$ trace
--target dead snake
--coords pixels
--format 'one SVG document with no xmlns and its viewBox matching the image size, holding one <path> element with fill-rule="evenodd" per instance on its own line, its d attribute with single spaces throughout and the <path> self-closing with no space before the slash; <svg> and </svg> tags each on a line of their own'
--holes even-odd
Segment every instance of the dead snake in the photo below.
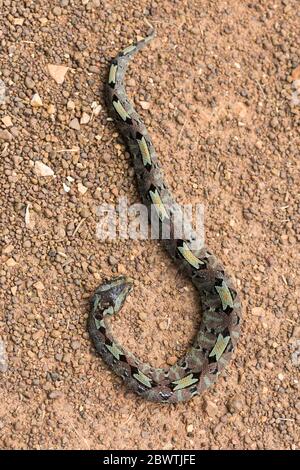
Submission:
<svg viewBox="0 0 300 470">
<path fill-rule="evenodd" d="M 240 334 L 241 305 L 239 297 L 231 279 L 220 262 L 206 246 L 196 250 L 191 248 L 191 239 L 181 239 L 174 237 L 176 220 L 173 216 L 179 208 L 165 185 L 153 145 L 144 124 L 126 95 L 124 87 L 124 76 L 129 61 L 133 55 L 152 39 L 155 33 L 151 33 L 148 37 L 126 48 L 113 59 L 110 66 L 106 95 L 107 104 L 128 147 L 133 159 L 142 201 L 147 207 L 150 216 L 151 206 L 155 207 L 155 212 L 161 229 L 168 227 L 172 237 L 160 240 L 175 262 L 180 265 L 189 276 L 200 295 L 202 307 L 202 320 L 193 345 L 176 364 L 168 368 L 154 368 L 142 362 L 131 353 L 125 350 L 112 336 L 107 319 L 121 309 L 127 295 L 132 290 L 132 280 L 124 275 L 101 284 L 97 289 L 92 299 L 88 323 L 89 332 L 96 349 L 117 375 L 121 376 L 128 387 L 139 395 L 149 400 L 164 403 L 175 403 L 188 400 L 213 384 L 220 373 L 229 362 Z"/>
</svg>

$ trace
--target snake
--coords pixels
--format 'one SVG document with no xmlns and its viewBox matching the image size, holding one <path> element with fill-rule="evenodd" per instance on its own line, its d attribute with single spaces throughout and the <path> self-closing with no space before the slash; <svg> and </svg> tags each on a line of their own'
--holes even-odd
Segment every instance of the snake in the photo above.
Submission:
<svg viewBox="0 0 300 470">
<path fill-rule="evenodd" d="M 123 379 L 125 385 L 139 396 L 149 401 L 161 403 L 173 403 L 184 402 L 202 393 L 213 384 L 229 362 L 236 347 L 240 334 L 242 310 L 240 297 L 232 278 L 225 270 L 221 262 L 204 243 L 195 249 L 195 234 L 192 229 L 188 231 L 188 236 L 177 237 L 176 215 L 180 209 L 164 181 L 163 174 L 151 139 L 141 118 L 126 95 L 124 80 L 129 60 L 155 36 L 154 29 L 143 39 L 135 42 L 120 52 L 111 61 L 105 90 L 105 97 L 108 109 L 132 157 L 139 191 L 143 203 L 147 208 L 149 220 L 153 223 L 150 212 L 155 214 L 159 229 L 159 241 L 165 248 L 178 267 L 189 277 L 199 294 L 199 300 L 202 310 L 202 317 L 192 345 L 176 363 L 167 367 L 155 368 L 141 360 L 121 345 L 113 336 L 108 319 L 120 311 L 133 287 L 133 279 L 125 275 L 120 275 L 101 283 L 92 296 L 88 320 L 88 330 L 95 348 L 108 366 Z M 162 232 L 168 228 L 169 237 L 163 237 Z"/>
</svg>

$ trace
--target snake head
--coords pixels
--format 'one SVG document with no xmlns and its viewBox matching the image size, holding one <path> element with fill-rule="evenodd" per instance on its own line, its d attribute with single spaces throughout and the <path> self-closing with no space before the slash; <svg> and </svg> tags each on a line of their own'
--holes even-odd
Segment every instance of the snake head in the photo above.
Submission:
<svg viewBox="0 0 300 470">
<path fill-rule="evenodd" d="M 100 309 L 103 315 L 109 314 L 111 315 L 118 312 L 122 307 L 128 294 L 129 294 L 133 287 L 133 280 L 126 276 L 120 276 L 106 281 L 99 286 L 98 286 L 92 299 L 92 303 L 94 312 Z"/>
</svg>

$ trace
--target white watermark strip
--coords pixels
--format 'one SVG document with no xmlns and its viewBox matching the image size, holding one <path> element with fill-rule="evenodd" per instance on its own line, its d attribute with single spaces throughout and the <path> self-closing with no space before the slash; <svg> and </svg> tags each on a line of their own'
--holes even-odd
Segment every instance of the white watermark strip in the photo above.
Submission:
<svg viewBox="0 0 300 470">
<path fill-rule="evenodd" d="M 164 240 L 173 239 L 184 240 L 188 241 L 190 250 L 200 250 L 204 244 L 204 208 L 203 204 L 190 205 L 190 204 L 181 206 L 177 204 L 173 204 L 169 207 L 164 203 L 163 210 L 155 204 L 151 204 L 150 209 L 144 204 L 135 204 L 129 205 L 126 197 L 121 197 L 116 206 L 106 203 L 98 206 L 96 214 L 99 218 L 96 228 L 96 236 L 100 241 L 121 239 L 144 240 L 148 239 L 155 240 L 159 239 Z M 149 211 L 151 215 L 149 224 Z"/>
<path fill-rule="evenodd" d="M 295 106 L 298 105 L 300 105 L 300 79 L 298 79 L 293 81 L 293 87 L 294 89 L 292 93 L 291 100 L 291 104 Z"/>
<path fill-rule="evenodd" d="M 293 343 L 293 348 L 294 350 L 291 357 L 292 361 L 292 364 L 297 367 L 300 367 L 300 340 L 298 339 L 296 339 Z"/>
<path fill-rule="evenodd" d="M 5 95 L 6 89 L 5 84 L 0 78 L 0 104 L 3 104 L 5 100 Z"/>
<path fill-rule="evenodd" d="M 0 342 L 0 373 L 4 373 L 6 372 L 8 368 L 8 364 L 6 351 L 4 342 L 1 339 Z"/>
</svg>

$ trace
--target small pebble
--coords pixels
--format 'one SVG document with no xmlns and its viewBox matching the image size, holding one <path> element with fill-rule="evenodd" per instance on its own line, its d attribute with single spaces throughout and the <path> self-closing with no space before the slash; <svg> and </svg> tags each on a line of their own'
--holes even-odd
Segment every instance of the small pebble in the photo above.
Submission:
<svg viewBox="0 0 300 470">
<path fill-rule="evenodd" d="M 265 310 L 261 307 L 256 307 L 252 308 L 252 314 L 255 316 L 264 316 L 265 314 Z"/>
<path fill-rule="evenodd" d="M 118 260 L 112 255 L 110 255 L 108 259 L 109 264 L 112 266 L 114 266 L 118 264 Z"/>
<path fill-rule="evenodd" d="M 67 105 L 67 109 L 72 111 L 73 110 L 75 109 L 75 102 L 71 100 L 68 100 Z"/>
<path fill-rule="evenodd" d="M 173 366 L 177 361 L 177 357 L 175 356 L 170 356 L 166 359 L 168 360 L 166 361 L 169 366 Z"/>
<path fill-rule="evenodd" d="M 298 325 L 294 327 L 292 335 L 293 338 L 300 339 L 300 325 Z"/>
<path fill-rule="evenodd" d="M 45 289 L 45 288 L 44 284 L 40 281 L 37 281 L 34 285 L 34 286 L 37 290 L 41 290 Z"/>
<path fill-rule="evenodd" d="M 55 114 L 56 110 L 56 107 L 52 104 L 50 104 L 47 109 L 48 114 L 52 115 Z"/>
<path fill-rule="evenodd" d="M 78 131 L 80 130 L 80 124 L 77 118 L 74 118 L 70 121 L 69 126 L 70 128 Z"/>
<path fill-rule="evenodd" d="M 229 401 L 227 405 L 228 409 L 232 414 L 238 412 L 242 410 L 244 406 L 243 402 L 239 397 L 235 396 Z"/>
<path fill-rule="evenodd" d="M 59 6 L 55 6 L 53 9 L 53 14 L 56 16 L 61 16 L 62 12 L 61 8 Z"/>
<path fill-rule="evenodd" d="M 150 103 L 145 101 L 140 101 L 140 106 L 141 104 L 142 109 L 147 110 L 150 108 Z"/>
<path fill-rule="evenodd" d="M 83 112 L 80 120 L 80 124 L 84 124 L 82 125 L 89 123 L 90 119 L 90 117 L 87 113 Z"/>
<path fill-rule="evenodd" d="M 35 84 L 31 77 L 27 76 L 26 76 L 25 80 L 25 84 L 27 88 L 32 89 L 35 87 Z"/>
<path fill-rule="evenodd" d="M 2 140 L 8 142 L 9 142 L 13 139 L 13 135 L 7 130 L 1 130 L 0 128 L 0 141 Z"/>
<path fill-rule="evenodd" d="M 215 417 L 218 413 L 218 406 L 213 402 L 207 399 L 205 399 L 204 404 L 204 410 L 207 414 L 207 415 L 211 417 Z"/>
<path fill-rule="evenodd" d="M 146 321 L 146 320 L 148 316 L 143 310 L 139 312 L 139 319 L 142 321 Z"/>
<path fill-rule="evenodd" d="M 52 176 L 54 175 L 54 171 L 48 166 L 42 162 L 40 161 L 35 161 L 34 165 L 34 169 L 37 176 L 41 176 L 45 177 Z"/>
<path fill-rule="evenodd" d="M 38 93 L 35 93 L 32 97 L 31 101 L 31 105 L 34 107 L 40 107 L 44 104 L 43 103 Z"/>
<path fill-rule="evenodd" d="M 58 84 L 63 84 L 67 72 L 69 68 L 70 67 L 68 67 L 61 65 L 52 64 L 48 64 L 47 67 L 49 74 L 56 82 Z"/>
<path fill-rule="evenodd" d="M 83 195 L 88 191 L 88 188 L 84 186 L 81 182 L 79 182 L 77 188 L 78 186 L 78 192 Z"/>
<path fill-rule="evenodd" d="M 61 391 L 55 390 L 53 391 L 51 391 L 48 395 L 49 398 L 53 400 L 62 397 L 63 393 Z"/>
<path fill-rule="evenodd" d="M 2 117 L 2 119 L 1 119 L 5 127 L 11 127 L 13 125 L 12 120 L 10 116 L 6 115 L 7 116 Z"/>
</svg>

